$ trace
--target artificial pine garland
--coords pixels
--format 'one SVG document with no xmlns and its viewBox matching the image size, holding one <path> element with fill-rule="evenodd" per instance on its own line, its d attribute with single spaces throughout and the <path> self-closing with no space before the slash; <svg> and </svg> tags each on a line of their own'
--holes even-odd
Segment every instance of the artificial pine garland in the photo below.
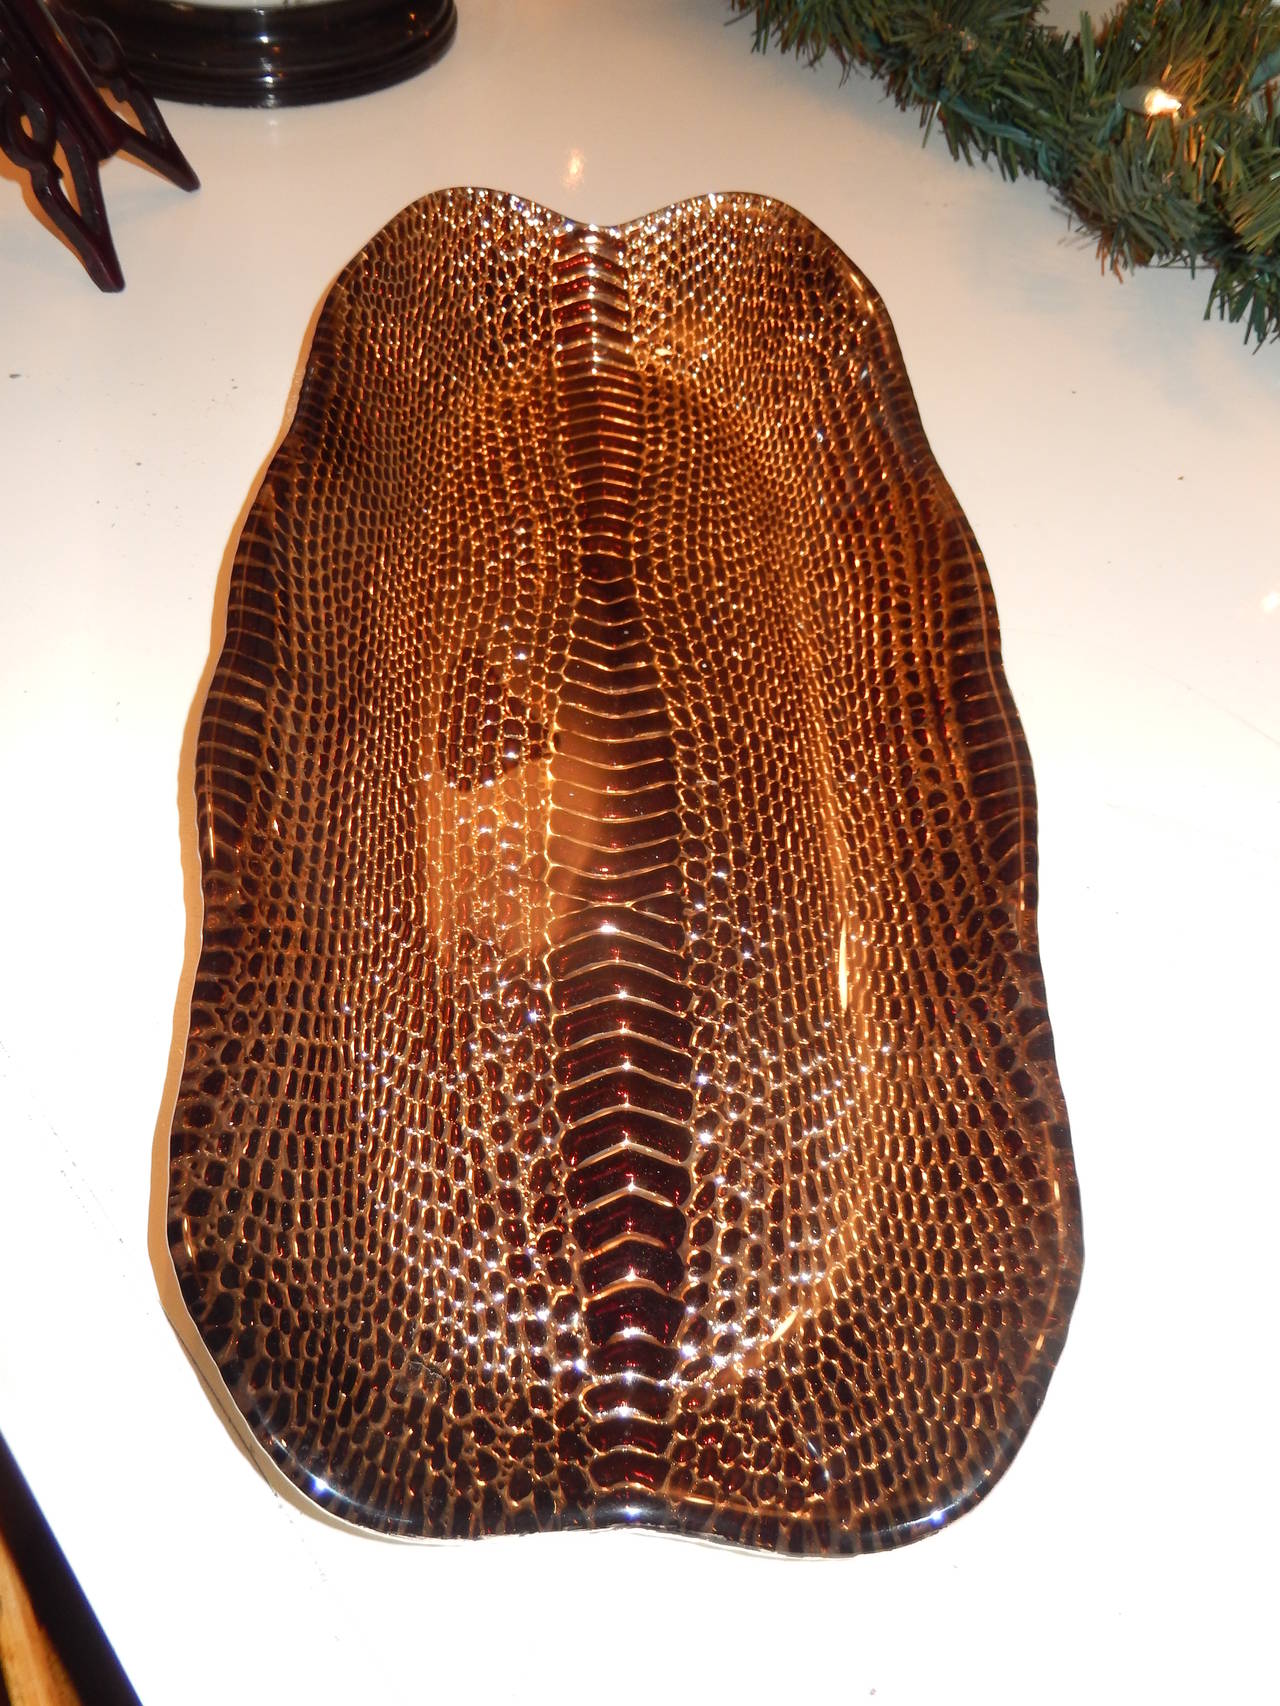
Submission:
<svg viewBox="0 0 1280 1706">
<path fill-rule="evenodd" d="M 1002 0 L 728 0 L 734 11 L 755 13 L 757 48 L 775 37 L 782 48 L 816 60 L 830 50 L 845 68 L 864 65 L 883 81 L 900 108 L 919 107 L 926 128 L 938 121 L 954 157 L 994 159 L 1004 176 L 1029 173 L 1051 185 L 1074 220 L 1096 236 L 1100 257 L 1115 270 L 1149 264 L 1203 266 L 1214 272 L 1205 317 L 1215 308 L 1259 343 L 1280 335 L 1280 10 L 1267 0 L 1127 0 L 1100 26 L 1082 13 L 1080 33 L 1071 36 L 1036 22 L 1041 4 Z"/>
</svg>

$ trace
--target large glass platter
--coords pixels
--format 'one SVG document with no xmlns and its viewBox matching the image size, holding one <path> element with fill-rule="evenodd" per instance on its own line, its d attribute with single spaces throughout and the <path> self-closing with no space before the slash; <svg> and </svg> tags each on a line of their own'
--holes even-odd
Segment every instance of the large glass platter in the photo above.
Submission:
<svg viewBox="0 0 1280 1706">
<path fill-rule="evenodd" d="M 1033 776 L 1002 668 L 991 587 L 972 533 L 928 448 L 885 307 L 843 253 L 793 209 L 749 194 L 704 197 L 610 230 L 584 226 L 510 195 L 457 189 L 428 197 L 396 217 L 342 273 L 321 313 L 294 420 L 247 518 L 231 580 L 226 640 L 201 720 L 196 772 L 205 929 L 172 1142 L 170 1242 L 186 1306 L 254 1436 L 300 1490 L 343 1519 L 395 1535 L 452 1536 L 636 1521 L 785 1550 L 859 1550 L 913 1539 L 973 1504 L 1006 1467 L 1038 1408 L 1065 1334 L 1082 1260 L 1077 1188 L 1037 954 Z"/>
</svg>

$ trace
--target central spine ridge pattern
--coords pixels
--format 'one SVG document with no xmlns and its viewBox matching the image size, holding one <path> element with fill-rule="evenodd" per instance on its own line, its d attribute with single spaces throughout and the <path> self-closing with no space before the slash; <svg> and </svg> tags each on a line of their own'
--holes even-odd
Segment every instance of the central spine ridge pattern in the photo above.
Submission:
<svg viewBox="0 0 1280 1706">
<path fill-rule="evenodd" d="M 693 1089 L 691 993 L 682 900 L 676 755 L 663 687 L 638 599 L 632 534 L 642 455 L 640 388 L 633 357 L 627 280 L 618 244 L 597 232 L 563 234 L 554 264 L 553 314 L 560 417 L 580 534 L 580 574 L 553 745 L 548 879 L 553 899 L 549 966 L 558 1084 L 556 1098 L 588 1340 L 586 1392 L 597 1486 L 659 1488 L 665 1479 L 676 1336 L 684 1312 L 686 1208 L 691 1192 Z"/>
</svg>

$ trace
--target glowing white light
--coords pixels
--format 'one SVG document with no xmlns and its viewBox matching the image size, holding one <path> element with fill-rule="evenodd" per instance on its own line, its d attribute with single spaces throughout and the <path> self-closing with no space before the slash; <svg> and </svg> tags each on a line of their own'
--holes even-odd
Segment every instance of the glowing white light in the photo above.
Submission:
<svg viewBox="0 0 1280 1706">
<path fill-rule="evenodd" d="M 1149 116 L 1161 116 L 1174 114 L 1181 110 L 1182 103 L 1178 98 L 1162 88 L 1157 87 L 1147 90 L 1143 102 L 1143 110 Z"/>
</svg>

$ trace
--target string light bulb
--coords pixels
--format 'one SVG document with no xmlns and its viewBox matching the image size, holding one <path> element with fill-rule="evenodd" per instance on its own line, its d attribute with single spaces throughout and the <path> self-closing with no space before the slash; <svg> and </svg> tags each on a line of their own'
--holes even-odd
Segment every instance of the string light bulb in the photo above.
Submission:
<svg viewBox="0 0 1280 1706">
<path fill-rule="evenodd" d="M 1119 98 L 1120 104 L 1128 110 L 1142 113 L 1149 117 L 1172 116 L 1180 112 L 1183 104 L 1179 98 L 1161 85 L 1135 86 L 1123 91 Z"/>
<path fill-rule="evenodd" d="M 1149 116 L 1171 115 L 1180 111 L 1182 104 L 1180 100 L 1162 87 L 1156 87 L 1147 90 L 1143 104 L 1143 110 Z"/>
</svg>

